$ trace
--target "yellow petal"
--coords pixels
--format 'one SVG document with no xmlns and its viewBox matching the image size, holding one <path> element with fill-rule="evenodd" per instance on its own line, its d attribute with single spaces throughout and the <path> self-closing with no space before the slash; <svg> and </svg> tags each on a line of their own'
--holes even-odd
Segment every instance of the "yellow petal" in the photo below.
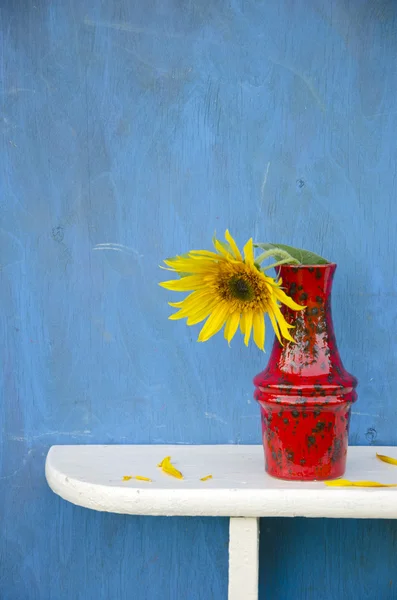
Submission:
<svg viewBox="0 0 397 600">
<path fill-rule="evenodd" d="M 253 335 L 254 341 L 258 348 L 264 351 L 265 333 L 265 324 L 264 315 L 256 311 L 253 316 Z"/>
<path fill-rule="evenodd" d="M 182 259 L 179 261 L 171 261 L 167 260 L 163 261 L 171 268 L 160 267 L 165 270 L 169 270 L 177 272 L 190 273 L 202 273 L 212 269 L 217 269 L 216 264 L 212 261 L 208 260 L 202 260 L 198 261 L 193 259 Z"/>
<path fill-rule="evenodd" d="M 211 337 L 217 333 L 222 327 L 228 315 L 229 309 L 228 305 L 225 303 L 220 303 L 216 305 L 199 334 L 198 341 L 203 342 L 207 341 Z"/>
<path fill-rule="evenodd" d="M 243 250 L 246 264 L 253 265 L 254 265 L 254 260 L 253 241 L 251 237 L 245 245 Z"/>
<path fill-rule="evenodd" d="M 233 312 L 229 317 L 226 323 L 224 334 L 225 339 L 228 341 L 229 345 L 235 334 L 239 325 L 240 318 L 240 314 L 237 312 Z"/>
<path fill-rule="evenodd" d="M 169 306 L 178 308 L 183 306 L 184 303 L 186 299 L 184 299 L 184 300 L 176 302 L 168 302 Z"/>
<path fill-rule="evenodd" d="M 173 466 L 171 462 L 171 457 L 167 455 L 158 465 L 158 467 L 161 467 L 163 472 L 169 475 L 178 479 L 183 479 L 183 477 L 182 473 Z"/>
<path fill-rule="evenodd" d="M 200 481 L 206 481 L 210 479 L 212 479 L 213 476 L 210 474 L 208 475 L 201 478 L 200 477 Z"/>
<path fill-rule="evenodd" d="M 128 481 L 132 479 L 132 476 L 123 476 L 122 481 Z"/>
<path fill-rule="evenodd" d="M 202 307 L 211 302 L 217 297 L 215 292 L 210 288 L 205 289 L 201 289 L 194 292 L 185 299 L 184 303 L 184 307 L 190 309 L 195 309 L 198 307 Z"/>
<path fill-rule="evenodd" d="M 189 252 L 189 256 L 193 258 L 200 258 L 203 256 L 207 258 L 210 258 L 214 260 L 220 260 L 222 257 L 218 254 L 214 252 L 203 250 L 193 250 Z"/>
<path fill-rule="evenodd" d="M 216 239 L 214 241 L 214 246 L 221 256 L 223 256 L 229 260 L 233 260 L 234 258 L 232 254 Z"/>
<path fill-rule="evenodd" d="M 135 475 L 135 479 L 141 481 L 152 482 L 152 479 L 151 479 L 147 477 L 137 475 L 136 477 Z"/>
<path fill-rule="evenodd" d="M 211 290 L 201 289 L 200 290 L 196 290 L 190 293 L 187 297 L 180 301 L 176 302 L 167 302 L 170 306 L 179 308 L 182 307 L 186 307 L 194 305 L 197 301 L 201 301 L 207 297 L 207 296 L 213 298 L 214 294 Z"/>
<path fill-rule="evenodd" d="M 165 259 L 163 262 L 168 266 L 175 269 L 180 265 L 185 266 L 190 266 L 195 269 L 199 269 L 203 267 L 210 268 L 215 266 L 216 268 L 217 263 L 214 259 L 206 256 L 190 256 L 190 253 L 188 256 L 172 258 L 173 259 Z"/>
<path fill-rule="evenodd" d="M 213 309 L 217 305 L 217 300 L 212 300 L 211 302 L 207 302 L 202 306 L 198 306 L 193 309 L 190 309 L 186 323 L 189 327 L 190 326 L 194 325 L 202 321 L 208 317 Z"/>
<path fill-rule="evenodd" d="M 274 288 L 273 289 L 274 295 L 276 296 L 278 300 L 290 308 L 296 311 L 305 309 L 307 307 L 298 304 L 293 300 L 282 290 L 278 287 Z"/>
<path fill-rule="evenodd" d="M 160 286 L 173 291 L 188 291 L 198 289 L 206 286 L 206 284 L 203 280 L 203 278 L 197 275 L 190 275 L 177 280 L 172 280 L 159 283 Z"/>
<path fill-rule="evenodd" d="M 240 331 L 244 336 L 245 332 L 245 321 L 244 312 L 241 316 L 240 323 Z"/>
<path fill-rule="evenodd" d="M 272 325 L 276 336 L 280 344 L 283 345 L 283 343 L 281 339 L 279 328 L 277 321 L 274 315 L 272 310 L 271 309 L 268 313 Z"/>
<path fill-rule="evenodd" d="M 179 312 L 174 313 L 167 318 L 170 320 L 176 320 L 184 318 L 186 318 L 187 315 L 186 314 L 183 310 L 177 311 Z"/>
<path fill-rule="evenodd" d="M 370 481 L 352 481 L 345 479 L 337 479 L 339 480 L 325 481 L 325 485 L 332 487 L 371 487 L 369 488 L 377 487 L 375 488 L 382 487 L 380 488 L 387 487 L 397 487 L 397 484 L 383 484 L 378 482 Z"/>
<path fill-rule="evenodd" d="M 213 294 L 208 294 L 208 295 L 200 297 L 194 301 L 185 304 L 181 307 L 179 311 L 168 317 L 170 318 L 168 319 L 175 320 L 182 318 L 188 317 L 189 321 L 189 324 L 193 324 L 190 322 L 198 317 L 198 319 L 194 322 L 200 322 L 209 315 L 212 309 L 217 302 L 213 298 Z"/>
<path fill-rule="evenodd" d="M 275 303 L 273 303 L 272 307 L 270 312 L 272 312 L 277 320 L 278 325 L 280 330 L 283 337 L 288 340 L 294 342 L 293 338 L 289 332 L 289 328 L 290 329 L 294 327 L 287 323 L 285 319 L 280 310 L 279 306 Z"/>
<path fill-rule="evenodd" d="M 193 316 L 189 316 L 186 322 L 187 326 L 192 326 L 197 324 L 208 318 L 212 310 L 213 306 L 211 306 L 204 309 L 199 313 L 198 313 Z M 201 341 L 207 341 L 205 340 L 198 340 Z"/>
<path fill-rule="evenodd" d="M 236 243 L 234 239 L 229 232 L 229 230 L 226 230 L 225 234 L 225 238 L 229 244 L 234 254 L 235 258 L 242 260 L 242 256 Z"/>
<path fill-rule="evenodd" d="M 382 461 L 390 464 L 397 465 L 397 459 L 385 455 L 381 455 L 377 453 L 376 456 Z"/>
<path fill-rule="evenodd" d="M 174 272 L 176 271 L 176 269 L 164 267 L 161 265 L 159 265 L 159 267 L 160 269 Z"/>
<path fill-rule="evenodd" d="M 241 314 L 240 325 L 240 330 L 243 335 L 244 335 L 244 340 L 245 338 L 247 322 L 247 312 L 246 314 L 245 312 Z"/>
<path fill-rule="evenodd" d="M 252 311 L 248 311 L 242 314 L 245 318 L 245 331 L 244 342 L 247 347 L 248 345 L 251 334 L 252 325 L 253 317 L 253 313 Z"/>
</svg>

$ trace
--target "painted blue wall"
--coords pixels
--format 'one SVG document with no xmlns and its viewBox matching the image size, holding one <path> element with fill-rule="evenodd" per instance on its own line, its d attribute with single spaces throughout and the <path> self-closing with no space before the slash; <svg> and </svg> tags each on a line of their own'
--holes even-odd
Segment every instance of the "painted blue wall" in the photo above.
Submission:
<svg viewBox="0 0 397 600">
<path fill-rule="evenodd" d="M 0 103 L 1 158 L 0 173 L 0 271 L 2 394 L 0 409 L 0 600 L 222 600 L 227 594 L 227 520 L 139 518 L 99 514 L 68 505 L 50 492 L 44 478 L 44 457 L 52 443 L 260 443 L 260 422 L 251 382 L 267 359 L 235 339 L 230 350 L 220 336 L 203 345 L 195 343 L 198 329 L 167 321 L 169 294 L 157 286 L 161 258 L 189 248 L 207 247 L 215 229 L 221 233 L 228 226 L 241 243 L 250 237 L 305 246 L 339 263 L 334 292 L 334 319 L 344 365 L 361 380 L 351 431 L 352 444 L 396 444 L 397 281 L 396 256 L 397 4 L 392 0 L 195 0 L 68 0 L 5 0 L 1 1 Z M 262 522 L 261 595 L 279 600 L 397 599 L 395 573 L 397 522 L 276 520 Z M 102 243 L 119 244 L 118 250 L 95 250 Z"/>
</svg>

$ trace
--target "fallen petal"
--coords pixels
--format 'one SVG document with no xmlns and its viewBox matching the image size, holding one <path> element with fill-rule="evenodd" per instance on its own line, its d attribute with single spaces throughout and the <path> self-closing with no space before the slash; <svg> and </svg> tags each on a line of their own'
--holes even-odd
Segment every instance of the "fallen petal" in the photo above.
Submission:
<svg viewBox="0 0 397 600">
<path fill-rule="evenodd" d="M 337 479 L 339 480 L 326 481 L 324 482 L 326 486 L 333 487 L 367 487 L 371 488 L 374 487 L 378 488 L 388 487 L 386 488 L 393 487 L 397 487 L 397 484 L 383 484 L 378 482 L 370 481 L 352 481 L 345 479 Z"/>
<path fill-rule="evenodd" d="M 182 473 L 173 466 L 171 462 L 171 457 L 167 455 L 157 466 L 161 467 L 163 472 L 169 475 L 178 479 L 183 479 L 183 477 Z"/>
<path fill-rule="evenodd" d="M 128 481 L 132 479 L 132 476 L 123 476 L 122 481 Z"/>
<path fill-rule="evenodd" d="M 206 476 L 205 476 L 200 479 L 200 481 L 206 481 L 210 479 L 212 479 L 213 476 L 211 474 Z"/>
<path fill-rule="evenodd" d="M 397 465 L 397 459 L 384 455 L 376 454 L 377 458 L 386 463 Z"/>
<path fill-rule="evenodd" d="M 135 475 L 135 479 L 141 481 L 152 482 L 152 479 L 151 479 L 147 477 L 137 475 L 136 477 Z"/>
</svg>

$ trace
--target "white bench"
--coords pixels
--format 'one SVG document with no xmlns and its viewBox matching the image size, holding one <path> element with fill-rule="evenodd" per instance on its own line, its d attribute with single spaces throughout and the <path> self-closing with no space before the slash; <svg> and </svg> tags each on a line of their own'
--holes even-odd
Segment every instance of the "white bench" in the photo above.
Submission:
<svg viewBox="0 0 397 600">
<path fill-rule="evenodd" d="M 229 600 L 258 600 L 259 517 L 393 518 L 397 518 L 397 488 L 330 488 L 321 482 L 309 483 L 287 482 L 271 478 L 264 471 L 263 450 L 261 446 L 223 445 L 210 446 L 162 445 L 77 445 L 73 446 L 53 446 L 49 451 L 46 462 L 46 478 L 52 490 L 68 502 L 94 510 L 135 515 L 170 516 L 230 516 L 229 543 Z M 373 480 L 385 483 L 397 483 L 397 466 L 386 464 L 376 458 L 376 452 L 397 457 L 397 448 L 349 447 L 346 478 L 354 480 Z M 167 455 L 172 456 L 172 462 L 184 475 L 184 480 L 178 480 L 163 473 L 156 465 Z M 151 478 L 152 482 L 134 480 L 122 481 L 124 475 L 138 475 Z M 200 481 L 202 477 L 212 473 L 212 479 Z"/>
</svg>

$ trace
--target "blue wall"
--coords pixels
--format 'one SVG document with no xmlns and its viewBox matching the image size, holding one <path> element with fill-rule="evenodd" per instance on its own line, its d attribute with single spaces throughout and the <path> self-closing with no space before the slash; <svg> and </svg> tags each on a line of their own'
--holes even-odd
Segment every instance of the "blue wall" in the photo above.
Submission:
<svg viewBox="0 0 397 600">
<path fill-rule="evenodd" d="M 222 600 L 227 594 L 227 520 L 136 518 L 95 513 L 66 504 L 48 490 L 44 477 L 45 454 L 52 443 L 260 443 L 259 411 L 252 398 L 252 377 L 265 366 L 266 357 L 236 338 L 230 350 L 220 336 L 203 345 L 195 342 L 198 331 L 167 320 L 169 294 L 158 287 L 160 260 L 181 250 L 208 246 L 214 231 L 229 227 L 240 243 L 250 237 L 305 246 L 339 263 L 334 292 L 334 318 L 339 345 L 346 367 L 361 380 L 351 431 L 352 444 L 396 444 L 397 279 L 396 256 L 397 5 L 393 0 L 230 0 L 68 0 L 5 0 L 1 1 L 0 103 L 1 159 L 0 174 L 0 281 L 2 370 L 0 416 L 0 600 Z M 272 600 L 397 598 L 395 575 L 397 522 L 270 520 L 262 522 L 261 593 Z M 95 249 L 102 243 L 119 244 L 118 250 Z"/>
</svg>

